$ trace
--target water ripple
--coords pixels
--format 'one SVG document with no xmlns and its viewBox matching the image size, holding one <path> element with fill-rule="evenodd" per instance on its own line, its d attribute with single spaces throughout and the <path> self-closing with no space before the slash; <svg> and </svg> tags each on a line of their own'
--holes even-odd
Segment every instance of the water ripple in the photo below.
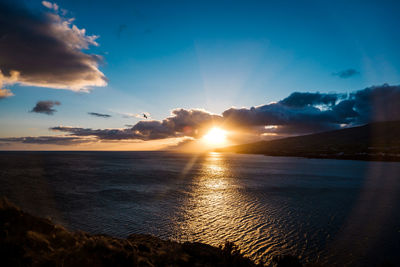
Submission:
<svg viewBox="0 0 400 267">
<path fill-rule="evenodd" d="M 127 152 L 121 153 L 70 152 L 66 153 L 0 153 L 0 192 L 27 210 L 41 216 L 49 216 L 71 229 L 80 229 L 94 233 L 104 233 L 123 237 L 133 233 L 147 233 L 179 241 L 199 241 L 218 246 L 227 240 L 235 242 L 245 254 L 257 261 L 269 263 L 274 255 L 291 254 L 300 256 L 304 262 L 318 261 L 336 266 L 345 266 L 349 264 L 381 263 L 384 258 L 399 263 L 400 235 L 400 182 L 398 178 L 400 163 L 390 163 L 301 159 L 212 153 L 198 156 L 160 152 Z"/>
</svg>

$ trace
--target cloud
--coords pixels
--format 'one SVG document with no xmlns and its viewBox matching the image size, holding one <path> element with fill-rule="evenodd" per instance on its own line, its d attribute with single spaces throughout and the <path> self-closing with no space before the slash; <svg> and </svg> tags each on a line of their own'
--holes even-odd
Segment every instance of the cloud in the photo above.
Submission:
<svg viewBox="0 0 400 267">
<path fill-rule="evenodd" d="M 292 135 L 325 131 L 377 121 L 381 121 L 400 120 L 400 86 L 392 86 L 386 84 L 379 86 L 373 86 L 352 93 L 348 95 L 339 94 L 301 93 L 293 93 L 288 97 L 279 102 L 250 108 L 251 109 L 244 108 L 240 109 L 234 108 L 229 109 L 223 112 L 224 119 L 237 127 L 245 127 L 249 128 L 254 127 L 260 132 L 269 132 Z M 278 126 L 273 128 L 265 127 L 271 125 Z"/>
<path fill-rule="evenodd" d="M 317 93 L 301 92 L 294 92 L 288 97 L 278 102 L 286 106 L 293 107 L 302 107 L 318 105 L 334 105 L 338 99 L 344 96 L 345 95 L 339 95 L 335 93 L 326 94 L 322 94 L 318 92 Z"/>
<path fill-rule="evenodd" d="M 111 111 L 122 116 L 122 118 L 143 118 L 138 114 L 123 112 Z"/>
<path fill-rule="evenodd" d="M 153 140 L 184 136 L 197 137 L 204 133 L 204 128 L 213 123 L 221 120 L 222 116 L 215 115 L 200 109 L 193 109 L 189 110 L 181 109 L 172 110 L 172 116 L 169 117 L 161 121 L 151 120 L 140 121 L 130 128 L 118 129 L 96 129 L 76 127 L 61 126 L 49 128 L 50 130 L 64 132 L 74 136 L 91 136 L 103 140 L 126 140 L 130 139 L 147 140 Z"/>
<path fill-rule="evenodd" d="M 112 117 L 112 116 L 108 114 L 104 114 L 93 112 L 88 112 L 88 114 L 96 117 L 108 118 Z"/>
<path fill-rule="evenodd" d="M 236 127 L 246 128 L 253 127 L 261 127 L 273 125 L 278 127 L 280 130 L 287 129 L 286 134 L 290 128 L 291 134 L 322 131 L 340 127 L 340 125 L 349 123 L 353 117 L 358 115 L 354 111 L 348 112 L 350 110 L 342 110 L 341 106 L 336 106 L 323 110 L 314 106 L 308 106 L 299 108 L 287 106 L 280 103 L 274 103 L 248 109 L 247 108 L 239 109 L 232 108 L 223 112 L 223 116 L 228 122 Z M 263 130 L 259 132 L 271 132 L 268 127 Z"/>
<path fill-rule="evenodd" d="M 400 86 L 392 86 L 385 84 L 381 86 L 374 86 L 352 93 L 350 97 L 352 102 L 354 100 L 354 110 L 358 112 L 359 116 L 356 118 L 355 123 L 365 123 L 373 121 L 381 121 L 400 120 Z"/>
<path fill-rule="evenodd" d="M 102 57 L 98 55 L 85 53 L 82 51 L 92 46 L 98 46 L 96 35 L 87 35 L 85 29 L 81 29 L 73 24 L 74 18 L 65 18 L 59 12 L 58 5 L 43 1 L 43 5 L 49 8 L 51 12 L 38 15 L 32 13 L 26 8 L 7 1 L 1 1 L 0 6 L 0 85 L 15 84 L 79 91 L 86 91 L 95 86 L 103 86 L 107 84 L 105 75 L 97 68 L 102 61 Z"/>
<path fill-rule="evenodd" d="M 96 142 L 98 140 L 87 138 L 80 138 L 69 136 L 39 136 L 37 137 L 22 137 L 4 138 L 0 138 L 0 143 L 16 143 L 14 142 L 29 144 L 42 144 L 63 145 L 74 145 L 79 144 Z"/>
<path fill-rule="evenodd" d="M 344 79 L 352 77 L 360 74 L 357 70 L 353 69 L 350 68 L 350 69 L 345 70 L 334 73 L 332 73 L 333 76 L 337 76 Z"/>
<path fill-rule="evenodd" d="M 53 3 L 46 1 L 42 1 L 42 5 L 48 8 L 49 9 L 53 9 L 51 10 L 57 11 L 59 10 L 59 6 L 55 3 Z"/>
<path fill-rule="evenodd" d="M 72 136 L 81 137 L 86 137 L 88 136 L 97 138 L 101 140 L 114 140 L 137 139 L 141 139 L 140 135 L 136 135 L 131 129 L 96 129 L 76 127 L 60 126 L 50 128 L 50 130 L 68 133 Z"/>
<path fill-rule="evenodd" d="M 187 138 L 191 140 L 200 139 L 211 126 L 219 126 L 231 130 L 240 132 L 235 138 L 245 137 L 248 142 L 249 136 L 260 138 L 275 137 L 319 132 L 353 126 L 378 121 L 400 120 L 400 86 L 392 86 L 386 84 L 379 86 L 372 86 L 349 94 L 323 93 L 302 93 L 296 92 L 278 102 L 249 108 L 232 108 L 225 110 L 220 116 L 200 109 L 174 109 L 170 116 L 162 120 L 143 120 L 127 128 L 115 129 L 97 129 L 77 127 L 59 126 L 50 128 L 50 130 L 63 133 L 68 137 L 85 140 L 106 142 L 126 140 L 154 140 L 170 138 Z"/>
<path fill-rule="evenodd" d="M 60 105 L 62 104 L 58 101 L 38 101 L 35 106 L 31 111 L 32 112 L 39 113 L 43 113 L 49 115 L 53 115 L 56 110 L 52 108 L 56 105 Z"/>
<path fill-rule="evenodd" d="M 8 89 L 1 89 L 0 87 L 0 99 L 8 98 L 9 97 L 10 97 L 15 95 Z"/>
<path fill-rule="evenodd" d="M 151 114 L 148 112 L 134 113 L 122 112 L 110 110 L 112 112 L 122 116 L 124 118 L 130 118 L 147 119 L 151 119 Z"/>
</svg>

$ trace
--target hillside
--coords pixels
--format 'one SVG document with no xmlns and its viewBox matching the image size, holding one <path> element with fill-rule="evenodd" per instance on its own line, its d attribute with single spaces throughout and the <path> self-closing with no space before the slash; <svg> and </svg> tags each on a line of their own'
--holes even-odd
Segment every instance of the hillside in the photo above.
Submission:
<svg viewBox="0 0 400 267">
<path fill-rule="evenodd" d="M 273 156 L 292 156 L 316 158 L 327 158 L 348 159 L 369 160 L 400 161 L 400 121 L 392 121 L 388 122 L 378 122 L 356 127 L 314 134 L 286 138 L 269 141 L 263 141 L 247 144 L 239 145 L 218 149 L 219 152 L 230 152 L 254 154 L 261 154 Z"/>
</svg>

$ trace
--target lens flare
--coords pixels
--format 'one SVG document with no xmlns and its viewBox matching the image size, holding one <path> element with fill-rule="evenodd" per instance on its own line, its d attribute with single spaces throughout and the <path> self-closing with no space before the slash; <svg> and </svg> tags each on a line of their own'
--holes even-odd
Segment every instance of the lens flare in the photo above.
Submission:
<svg viewBox="0 0 400 267">
<path fill-rule="evenodd" d="M 226 141 L 226 131 L 216 127 L 213 128 L 203 137 L 204 141 L 211 145 L 220 145 L 225 143 Z"/>
</svg>

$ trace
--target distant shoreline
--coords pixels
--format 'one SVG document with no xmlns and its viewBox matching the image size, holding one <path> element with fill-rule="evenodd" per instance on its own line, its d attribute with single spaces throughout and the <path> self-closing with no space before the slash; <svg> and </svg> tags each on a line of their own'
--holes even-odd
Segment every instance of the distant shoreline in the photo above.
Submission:
<svg viewBox="0 0 400 267">
<path fill-rule="evenodd" d="M 295 157 L 313 159 L 325 159 L 348 160 L 367 161 L 382 162 L 400 162 L 400 156 L 381 156 L 359 155 L 298 155 L 276 154 L 257 153 L 245 152 L 227 152 L 230 153 L 242 154 L 255 155 L 261 155 L 275 157 Z M 221 151 L 215 150 L 215 152 L 226 153 L 228 153 L 225 151 Z"/>
</svg>

